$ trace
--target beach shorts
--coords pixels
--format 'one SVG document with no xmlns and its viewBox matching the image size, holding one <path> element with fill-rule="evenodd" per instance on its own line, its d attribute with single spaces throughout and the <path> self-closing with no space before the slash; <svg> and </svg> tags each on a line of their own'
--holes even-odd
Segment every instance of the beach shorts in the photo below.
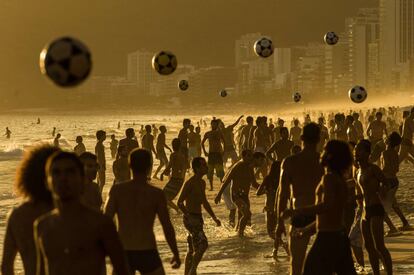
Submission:
<svg viewBox="0 0 414 275">
<path fill-rule="evenodd" d="M 315 240 L 305 260 L 303 274 L 306 275 L 329 275 L 333 274 L 344 275 L 355 275 L 357 274 L 355 270 L 349 240 L 346 233 L 343 231 L 335 231 L 333 232 L 318 232 Z"/>
<path fill-rule="evenodd" d="M 160 165 L 161 164 L 167 165 L 168 163 L 168 159 L 166 155 L 165 151 L 159 151 L 161 152 L 157 152 L 157 157 L 160 161 Z"/>
<path fill-rule="evenodd" d="M 362 248 L 363 244 L 363 239 L 361 229 L 361 223 L 363 210 L 362 207 L 357 207 L 355 210 L 355 216 L 353 225 L 352 225 L 350 230 L 349 235 L 350 242 L 352 246 Z"/>
<path fill-rule="evenodd" d="M 384 208 L 382 204 L 373 204 L 375 205 L 366 206 L 363 215 L 363 219 L 369 222 L 372 217 L 383 217 L 385 216 L 385 212 Z"/>
<path fill-rule="evenodd" d="M 163 190 L 168 201 L 173 201 L 180 191 L 183 185 L 184 181 L 184 179 L 178 178 L 170 178 L 170 179 L 167 183 L 163 189 Z"/>
<path fill-rule="evenodd" d="M 157 250 L 127 250 L 126 253 L 129 268 L 131 274 L 135 274 L 136 270 L 137 271 L 142 274 L 145 274 L 153 272 L 162 267 L 162 262 L 160 258 L 159 254 Z"/>
<path fill-rule="evenodd" d="M 224 173 L 223 160 L 222 154 L 217 152 L 211 152 L 213 153 L 209 153 L 208 160 L 208 175 L 207 175 L 209 180 L 212 180 L 214 175 L 214 171 L 216 171 L 216 176 L 220 178 L 220 179 L 224 177 Z"/>
<path fill-rule="evenodd" d="M 248 194 L 244 193 L 233 193 L 232 196 L 232 200 L 233 202 L 237 207 L 242 216 L 248 220 L 250 220 L 251 216 L 250 205 Z"/>
<path fill-rule="evenodd" d="M 292 217 L 291 221 L 291 225 L 296 228 L 303 228 L 309 225 L 315 221 L 316 220 L 316 216 L 311 216 L 297 215 L 293 217 Z"/>
<path fill-rule="evenodd" d="M 235 204 L 233 203 L 231 195 L 231 184 L 229 184 L 224 190 L 223 195 L 223 199 L 228 210 L 233 210 L 237 208 Z"/>
<path fill-rule="evenodd" d="M 238 160 L 238 156 L 235 150 L 236 149 L 228 149 L 230 150 L 225 150 L 223 156 L 224 163 L 225 161 L 226 163 L 229 158 L 234 162 Z"/>
<path fill-rule="evenodd" d="M 204 222 L 203 221 L 202 214 L 189 214 L 183 217 L 183 222 L 185 227 L 188 232 L 187 239 L 188 249 L 191 254 L 197 251 L 201 250 L 205 251 L 208 246 L 208 241 L 203 229 Z"/>
</svg>

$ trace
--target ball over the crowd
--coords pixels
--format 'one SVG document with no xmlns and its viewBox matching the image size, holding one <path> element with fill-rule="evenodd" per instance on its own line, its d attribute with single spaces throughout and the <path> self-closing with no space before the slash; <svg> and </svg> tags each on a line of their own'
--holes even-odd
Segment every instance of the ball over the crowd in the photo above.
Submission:
<svg viewBox="0 0 414 275">
<path fill-rule="evenodd" d="M 297 103 L 297 102 L 301 101 L 302 96 L 301 95 L 299 92 L 295 92 L 292 97 L 293 97 L 293 101 Z"/>
<path fill-rule="evenodd" d="M 367 92 L 365 88 L 357 85 L 350 89 L 348 93 L 349 98 L 355 103 L 360 103 L 364 102 L 367 98 Z"/>
<path fill-rule="evenodd" d="M 222 89 L 219 94 L 220 94 L 221 97 L 227 97 L 228 93 L 226 89 Z"/>
<path fill-rule="evenodd" d="M 178 82 L 178 86 L 181 91 L 185 91 L 189 88 L 189 84 L 187 80 L 181 80 Z"/>
<path fill-rule="evenodd" d="M 339 39 L 338 35 L 334 32 L 327 32 L 324 37 L 324 40 L 327 45 L 334 45 L 338 43 Z"/>
<path fill-rule="evenodd" d="M 61 37 L 61 38 L 54 40 L 43 49 L 40 55 L 40 63 L 39 63 L 41 72 L 46 75 L 57 85 L 63 87 L 70 87 L 78 85 L 88 77 L 91 71 L 92 67 L 91 53 L 85 44 L 78 40 L 70 37 Z"/>
<path fill-rule="evenodd" d="M 167 75 L 171 74 L 176 70 L 177 66 L 177 60 L 176 56 L 172 53 L 168 51 L 162 51 L 156 54 L 155 54 L 152 60 L 152 67 L 153 67 L 155 71 L 162 75 Z"/>
<path fill-rule="evenodd" d="M 257 56 L 265 58 L 269 57 L 273 54 L 274 48 L 272 40 L 268 39 L 270 38 L 263 37 L 255 42 L 254 47 L 254 51 Z"/>
</svg>

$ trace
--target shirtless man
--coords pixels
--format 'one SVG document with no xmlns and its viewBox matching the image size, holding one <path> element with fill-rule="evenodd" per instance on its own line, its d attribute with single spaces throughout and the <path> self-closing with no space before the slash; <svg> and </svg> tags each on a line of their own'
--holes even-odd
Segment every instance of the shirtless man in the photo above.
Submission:
<svg viewBox="0 0 414 275">
<path fill-rule="evenodd" d="M 245 158 L 234 165 L 226 176 L 220 189 L 215 199 L 215 203 L 217 204 L 221 201 L 221 197 L 229 184 L 231 184 L 231 190 L 233 203 L 237 206 L 239 212 L 238 231 L 239 238 L 244 238 L 244 232 L 247 225 L 251 218 L 250 204 L 249 197 L 250 187 L 252 186 L 257 189 L 259 185 L 256 181 L 254 174 L 254 167 L 261 167 L 265 161 L 265 154 L 258 152 L 252 154 L 251 153 L 245 154 Z"/>
<path fill-rule="evenodd" d="M 189 168 L 189 164 L 188 157 L 189 157 L 188 152 L 188 130 L 191 124 L 191 120 L 187 118 L 183 119 L 183 128 L 179 131 L 178 138 L 180 140 L 181 148 L 180 146 L 180 151 L 184 156 L 186 160 L 187 166 L 187 168 Z"/>
<path fill-rule="evenodd" d="M 302 129 L 303 128 L 299 127 L 299 121 L 300 120 L 296 119 L 293 121 L 294 125 L 290 130 L 290 140 L 292 140 L 295 146 L 296 145 L 301 145 L 301 138 L 300 138 L 302 133 Z"/>
<path fill-rule="evenodd" d="M 355 144 L 359 141 L 358 138 L 358 134 L 353 123 L 354 123 L 354 119 L 353 116 L 349 115 L 348 115 L 345 120 L 345 127 L 347 128 L 347 132 L 348 142 L 351 143 Z"/>
<path fill-rule="evenodd" d="M 243 115 L 237 119 L 235 123 L 226 127 L 225 126 L 223 122 L 221 122 L 220 128 L 223 133 L 226 147 L 225 145 L 224 149 L 223 160 L 224 164 L 226 164 L 228 159 L 230 158 L 233 165 L 238 159 L 234 142 L 234 132 L 233 134 L 234 129 L 243 117 Z"/>
<path fill-rule="evenodd" d="M 118 149 L 119 142 L 116 138 L 114 134 L 113 134 L 109 137 L 111 137 L 110 147 L 111 155 L 112 159 L 115 159 L 116 158 L 116 154 Z"/>
<path fill-rule="evenodd" d="M 269 130 L 267 126 L 267 121 L 266 117 L 259 117 L 257 120 L 257 127 L 254 131 L 253 138 L 253 147 L 255 152 L 259 152 L 264 153 L 268 150 L 271 144 L 271 134 L 272 134 Z"/>
<path fill-rule="evenodd" d="M 14 262 L 18 252 L 23 262 L 24 273 L 28 275 L 32 275 L 36 274 L 36 252 L 33 234 L 33 222 L 39 217 L 53 209 L 52 195 L 46 187 L 45 165 L 48 157 L 60 149 L 47 145 L 38 145 L 24 152 L 24 156 L 17 171 L 15 187 L 17 191 L 17 195 L 23 198 L 23 202 L 14 208 L 8 216 L 5 233 L 1 271 L 2 275 L 14 275 Z"/>
<path fill-rule="evenodd" d="M 252 149 L 249 144 L 249 139 L 250 133 L 253 127 L 253 117 L 249 116 L 246 119 L 247 125 L 244 126 L 241 131 L 239 142 L 240 151 L 242 151 L 248 149 Z"/>
<path fill-rule="evenodd" d="M 125 138 L 120 140 L 119 142 L 119 146 L 125 146 L 127 149 L 127 154 L 129 155 L 132 150 L 139 147 L 139 143 L 138 142 L 135 138 L 136 137 L 135 132 L 133 128 L 129 128 L 125 130 Z"/>
<path fill-rule="evenodd" d="M 222 180 L 224 176 L 223 159 L 223 145 L 226 146 L 223 134 L 218 127 L 220 122 L 214 118 L 211 122 L 211 131 L 206 132 L 201 143 L 202 149 L 206 157 L 208 157 L 208 178 L 210 185 L 210 191 L 214 190 L 213 189 L 213 183 L 214 171 L 216 171 L 216 175 Z M 209 151 L 208 154 L 205 147 L 205 143 L 208 139 L 209 145 Z"/>
<path fill-rule="evenodd" d="M 275 127 L 273 131 L 274 141 L 275 142 L 279 141 L 281 138 L 280 129 L 284 127 L 284 120 L 279 118 L 278 121 L 278 126 Z"/>
<path fill-rule="evenodd" d="M 368 126 L 366 132 L 370 142 L 371 142 L 372 146 L 375 146 L 375 144 L 383 139 L 385 133 L 385 136 L 388 136 L 386 123 L 382 121 L 382 116 L 383 116 L 381 112 L 377 112 L 375 115 L 376 119 L 371 122 Z"/>
<path fill-rule="evenodd" d="M 328 128 L 324 125 L 325 123 L 324 117 L 319 117 L 318 120 L 318 124 L 320 128 L 320 140 L 317 147 L 317 152 L 321 153 L 326 143 L 329 139 L 329 132 Z"/>
<path fill-rule="evenodd" d="M 59 141 L 60 137 L 61 139 L 61 135 L 59 132 L 54 139 L 53 143 L 55 147 L 59 147 L 60 146 Z"/>
<path fill-rule="evenodd" d="M 113 265 L 114 271 L 118 274 L 129 274 L 122 246 L 114 224 L 109 218 L 101 213 L 89 208 L 81 203 L 81 197 L 84 187 L 84 178 L 83 165 L 75 154 L 66 152 L 57 152 L 48 159 L 46 170 L 48 187 L 52 193 L 57 208 L 36 220 L 34 224 L 34 236 L 38 258 L 37 265 L 37 274 L 56 275 L 88 274 L 95 275 L 101 275 L 105 267 L 105 256 L 109 256 Z"/>
<path fill-rule="evenodd" d="M 87 206 L 95 210 L 100 211 L 102 204 L 102 198 L 100 190 L 98 184 L 93 181 L 96 179 L 99 168 L 96 155 L 89 152 L 84 152 L 79 158 L 82 163 L 84 168 L 85 178 L 85 184 L 83 193 L 81 197 L 81 201 Z"/>
<path fill-rule="evenodd" d="M 352 164 L 352 155 L 347 143 L 335 140 L 331 140 L 326 146 L 322 159 L 322 164 L 326 169 L 326 173 L 317 188 L 315 193 L 316 201 L 314 205 L 298 208 L 294 210 L 288 209 L 283 214 L 284 218 L 300 215 L 305 215 L 307 216 L 316 215 L 316 238 L 306 258 L 303 273 L 305 275 L 328 274 L 337 274 L 356 275 L 350 246 L 347 234 L 344 230 L 344 213 L 346 208 L 348 187 L 345 180 L 345 176 Z"/>
<path fill-rule="evenodd" d="M 194 131 L 195 129 L 193 125 L 190 125 L 189 128 L 188 139 L 188 143 L 189 149 L 188 147 L 189 155 L 189 162 L 191 162 L 193 158 L 199 157 L 198 152 L 199 147 L 201 147 L 201 136 Z"/>
<path fill-rule="evenodd" d="M 207 250 L 208 242 L 203 229 L 203 219 L 201 207 L 202 205 L 205 209 L 219 227 L 221 224 L 220 220 L 216 217 L 207 199 L 205 191 L 206 184 L 202 177 L 208 173 L 208 167 L 204 158 L 197 157 L 192 160 L 192 166 L 194 174 L 189 180 L 185 182 L 177 203 L 179 207 L 184 214 L 184 225 L 188 232 L 187 243 L 188 241 L 188 248 L 185 263 L 184 275 L 195 275 L 199 264 L 205 251 Z"/>
<path fill-rule="evenodd" d="M 77 145 L 74 148 L 74 150 L 75 154 L 79 156 L 83 153 L 87 151 L 86 150 L 85 145 L 84 145 L 82 136 L 78 136 L 76 137 L 76 141 Z"/>
<path fill-rule="evenodd" d="M 145 133 L 142 137 L 142 142 L 141 140 L 142 148 L 150 152 L 151 153 L 151 157 L 153 156 L 152 153 L 157 157 L 157 153 L 154 146 L 154 136 L 150 133 L 152 132 L 152 128 L 151 125 L 146 125 L 145 128 Z M 152 175 L 152 168 L 151 166 L 150 175 Z"/>
<path fill-rule="evenodd" d="M 348 139 L 347 132 L 346 132 L 347 130 L 345 126 L 345 118 L 343 114 L 339 114 L 339 113 L 334 116 L 335 125 L 336 123 L 334 133 L 335 133 L 335 137 L 330 137 L 333 138 L 334 138 L 338 140 L 345 141 L 345 143 Z"/>
<path fill-rule="evenodd" d="M 405 159 L 407 158 L 409 154 L 413 157 L 414 157 L 414 147 L 413 143 L 414 121 L 414 108 L 412 108 L 411 111 L 410 115 L 404 120 L 402 130 L 402 141 L 399 153 L 399 158 L 400 164 Z"/>
<path fill-rule="evenodd" d="M 10 139 L 11 133 L 12 133 L 7 126 L 6 129 L 5 135 L 7 139 Z"/>
<path fill-rule="evenodd" d="M 364 139 L 364 135 L 363 126 L 360 120 L 359 119 L 359 114 L 356 112 L 355 111 L 352 115 L 354 119 L 353 125 L 354 125 L 357 135 L 357 139 L 358 141 L 362 139 Z"/>
<path fill-rule="evenodd" d="M 170 220 L 167 206 L 167 202 L 163 191 L 149 184 L 148 179 L 150 169 L 152 166 L 152 161 L 150 153 L 146 150 L 140 149 L 135 149 L 130 155 L 130 165 L 133 175 L 133 179 L 127 182 L 118 184 L 113 186 L 109 194 L 105 207 L 105 214 L 112 218 L 116 215 L 118 222 L 118 232 L 127 255 L 127 259 L 132 275 L 137 271 L 143 274 L 165 274 L 162 263 L 157 248 L 155 237 L 153 230 L 155 218 L 157 215 L 162 227 L 167 241 L 173 254 L 173 258 L 171 262 L 174 268 L 179 268 L 181 263 L 176 241 L 174 228 Z"/>
<path fill-rule="evenodd" d="M 282 127 L 281 129 L 280 127 L 280 139 L 273 144 L 266 152 L 266 156 L 273 161 L 278 161 L 280 162 L 291 154 L 291 150 L 294 145 L 293 141 L 292 141 L 288 139 L 289 135 L 288 129 L 286 127 Z M 274 152 L 276 156 L 276 160 L 273 156 Z"/>
<path fill-rule="evenodd" d="M 384 221 L 385 211 L 380 199 L 380 194 L 384 192 L 386 187 L 389 183 L 385 176 L 379 167 L 369 162 L 371 147 L 371 143 L 367 140 L 360 140 L 355 149 L 355 159 L 359 167 L 357 174 L 357 181 L 360 192 L 363 196 L 364 204 L 364 208 L 363 217 L 361 222 L 361 226 L 365 247 L 368 253 L 372 269 L 374 275 L 380 275 L 379 262 L 380 257 L 383 264 L 387 275 L 392 275 L 392 260 L 389 252 L 384 243 Z"/>
<path fill-rule="evenodd" d="M 96 132 L 97 143 L 95 147 L 95 155 L 97 156 L 97 160 L 99 165 L 98 176 L 98 182 L 101 193 L 102 193 L 105 184 L 106 174 L 105 176 L 106 168 L 105 148 L 103 144 L 103 143 L 106 139 L 106 132 L 102 130 L 100 130 Z"/>
<path fill-rule="evenodd" d="M 131 175 L 128 160 L 127 148 L 124 146 L 120 146 L 119 145 L 117 154 L 117 158 L 113 163 L 112 167 L 114 178 L 114 184 L 120 183 L 123 182 L 128 181 L 131 179 Z"/>
<path fill-rule="evenodd" d="M 289 197 L 293 203 L 293 209 L 314 205 L 314 196 L 316 188 L 324 174 L 324 170 L 319 160 L 319 153 L 315 150 L 320 139 L 320 129 L 318 125 L 314 123 L 310 123 L 303 128 L 302 140 L 305 148 L 299 153 L 286 158 L 282 164 L 281 178 L 278 191 L 277 210 L 277 217 L 280 217 L 287 205 Z M 292 220 L 291 226 L 289 232 L 289 246 L 291 258 L 290 261 L 290 275 L 300 275 L 302 271 L 307 248 L 310 238 L 309 236 L 298 237 L 295 232 L 313 223 L 316 217 L 312 215 L 295 215 Z M 283 219 L 279 218 L 276 230 L 276 241 L 281 238 L 282 233 L 285 233 L 285 227 Z"/>
<path fill-rule="evenodd" d="M 163 125 L 159 127 L 160 133 L 157 138 L 156 149 L 157 153 L 157 157 L 160 161 L 160 163 L 155 172 L 153 176 L 153 178 L 157 179 L 158 177 L 157 176 L 163 167 L 166 167 L 168 164 L 168 159 L 165 150 L 165 148 L 172 152 L 171 148 L 166 144 L 166 135 L 167 131 L 166 127 Z"/>
</svg>

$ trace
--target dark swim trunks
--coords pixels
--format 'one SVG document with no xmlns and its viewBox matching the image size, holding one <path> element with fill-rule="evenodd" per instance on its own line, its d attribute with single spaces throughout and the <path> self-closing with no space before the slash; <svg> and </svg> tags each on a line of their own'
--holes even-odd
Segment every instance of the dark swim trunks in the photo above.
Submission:
<svg viewBox="0 0 414 275">
<path fill-rule="evenodd" d="M 162 262 L 160 258 L 159 254 L 157 250 L 132 250 L 134 251 L 128 250 L 130 251 L 126 251 L 127 259 L 131 274 L 135 274 L 136 270 L 142 274 L 145 274 L 153 272 L 161 267 L 162 267 Z"/>
<path fill-rule="evenodd" d="M 385 212 L 384 208 L 382 204 L 376 204 L 368 206 L 365 207 L 364 218 L 367 222 L 368 221 L 373 217 L 383 217 L 385 216 Z"/>
<path fill-rule="evenodd" d="M 167 200 L 172 201 L 177 196 L 181 189 L 183 185 L 184 181 L 184 179 L 176 178 L 170 178 L 170 179 L 167 183 L 163 189 L 164 193 L 165 193 Z"/>
</svg>

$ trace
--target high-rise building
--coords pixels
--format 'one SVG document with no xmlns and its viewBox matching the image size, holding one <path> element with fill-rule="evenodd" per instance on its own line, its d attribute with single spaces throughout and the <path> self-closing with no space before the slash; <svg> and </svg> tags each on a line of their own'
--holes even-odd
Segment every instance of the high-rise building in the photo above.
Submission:
<svg viewBox="0 0 414 275">
<path fill-rule="evenodd" d="M 236 71 L 234 67 L 226 67 L 216 66 L 214 67 L 203 68 L 196 70 L 189 75 L 189 83 L 191 91 L 191 94 L 199 95 L 201 99 L 202 98 L 209 98 L 208 94 L 218 95 L 219 91 L 225 88 L 234 87 L 236 82 L 237 76 Z"/>
<path fill-rule="evenodd" d="M 275 75 L 287 73 L 290 73 L 292 69 L 292 59 L 291 48 L 276 48 L 275 47 L 273 56 L 274 72 Z"/>
<path fill-rule="evenodd" d="M 408 67 L 402 65 L 410 61 L 414 54 L 414 0 L 379 0 L 380 7 L 380 65 L 382 85 L 383 89 L 398 89 L 398 81 L 395 81 L 396 74 L 401 74 L 401 68 Z"/>
<path fill-rule="evenodd" d="M 152 61 L 153 53 L 143 50 L 139 50 L 128 54 L 127 76 L 127 80 L 130 82 L 136 83 L 139 92 L 144 94 L 149 93 L 150 87 L 150 83 L 156 80 L 158 77 L 157 73 L 153 70 L 152 65 Z"/>
</svg>

